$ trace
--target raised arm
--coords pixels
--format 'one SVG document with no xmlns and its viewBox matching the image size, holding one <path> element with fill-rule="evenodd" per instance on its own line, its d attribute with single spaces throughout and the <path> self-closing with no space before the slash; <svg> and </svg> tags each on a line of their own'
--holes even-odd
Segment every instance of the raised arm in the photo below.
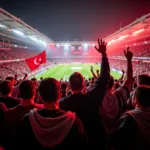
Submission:
<svg viewBox="0 0 150 150">
<path fill-rule="evenodd" d="M 127 87 L 130 92 L 131 88 L 131 87 L 133 79 L 133 73 L 132 60 L 133 54 L 130 50 L 129 52 L 129 46 L 125 52 L 124 50 L 124 54 L 127 60 L 127 67 L 126 76 L 124 81 L 123 86 Z"/>
<path fill-rule="evenodd" d="M 121 81 L 124 79 L 125 72 L 126 71 L 122 70 L 122 75 L 120 79 L 118 80 Z"/>
<path fill-rule="evenodd" d="M 100 74 L 96 81 L 95 82 L 93 87 L 88 93 L 89 99 L 91 104 L 97 107 L 99 107 L 100 102 L 102 101 L 106 92 L 106 87 L 109 79 L 110 73 L 110 69 L 108 60 L 106 50 L 107 43 L 106 42 L 101 40 L 101 42 L 98 38 L 98 49 L 96 46 L 95 49 L 101 54 L 102 58 L 101 69 Z"/>
<path fill-rule="evenodd" d="M 95 80 L 96 78 L 97 80 L 97 77 L 94 72 L 93 70 L 93 66 L 91 66 L 91 72 Z"/>
</svg>

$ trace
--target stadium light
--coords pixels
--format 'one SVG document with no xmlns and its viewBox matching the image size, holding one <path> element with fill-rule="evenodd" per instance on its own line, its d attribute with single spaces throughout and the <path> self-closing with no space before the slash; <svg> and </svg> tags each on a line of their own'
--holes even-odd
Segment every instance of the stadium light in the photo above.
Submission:
<svg viewBox="0 0 150 150">
<path fill-rule="evenodd" d="M 41 40 L 37 40 L 41 43 L 45 46 L 46 46 L 46 42 Z"/>
<path fill-rule="evenodd" d="M 24 33 L 20 31 L 12 29 L 13 32 L 19 35 L 24 36 Z"/>
<path fill-rule="evenodd" d="M 96 44 L 92 44 L 93 48 L 95 45 Z"/>
<path fill-rule="evenodd" d="M 69 50 L 69 48 L 70 44 L 66 43 L 64 45 L 64 49 L 65 51 Z"/>
<path fill-rule="evenodd" d="M 146 29 L 141 29 L 132 33 L 134 35 L 138 34 L 144 31 Z"/>
<path fill-rule="evenodd" d="M 126 36 L 122 36 L 117 39 L 118 40 L 122 40 L 128 37 L 130 35 L 124 35 Z"/>
<path fill-rule="evenodd" d="M 147 44 L 147 41 L 143 42 L 146 44 Z"/>
<path fill-rule="evenodd" d="M 7 26 L 6 26 L 2 24 L 0 24 L 1 29 L 2 28 L 6 28 L 7 30 Z"/>
<path fill-rule="evenodd" d="M 70 46 L 67 42 L 64 46 L 66 48 Z"/>
<path fill-rule="evenodd" d="M 83 45 L 86 49 L 88 46 L 88 44 L 86 43 Z"/>
<path fill-rule="evenodd" d="M 34 41 L 38 42 L 36 41 L 38 41 L 35 37 L 31 36 L 27 36 Z"/>
<path fill-rule="evenodd" d="M 115 42 L 117 40 L 112 40 L 108 42 L 108 45 L 110 45 L 110 44 Z"/>
</svg>

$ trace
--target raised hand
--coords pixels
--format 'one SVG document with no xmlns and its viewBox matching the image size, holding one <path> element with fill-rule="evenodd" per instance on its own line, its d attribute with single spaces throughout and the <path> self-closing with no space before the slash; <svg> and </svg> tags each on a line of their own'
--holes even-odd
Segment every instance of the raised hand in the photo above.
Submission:
<svg viewBox="0 0 150 150">
<path fill-rule="evenodd" d="M 91 66 L 91 73 L 93 70 L 93 66 Z"/>
<path fill-rule="evenodd" d="M 131 60 L 133 56 L 133 53 L 129 50 L 129 46 L 127 49 L 128 50 L 124 50 L 124 54 L 127 59 L 127 60 Z"/>
<path fill-rule="evenodd" d="M 122 71 L 123 75 L 125 72 L 124 68 Z"/>
<path fill-rule="evenodd" d="M 98 38 L 98 49 L 95 45 L 95 48 L 98 52 L 102 54 L 106 54 L 106 49 L 107 43 L 101 39 L 100 41 Z"/>
</svg>

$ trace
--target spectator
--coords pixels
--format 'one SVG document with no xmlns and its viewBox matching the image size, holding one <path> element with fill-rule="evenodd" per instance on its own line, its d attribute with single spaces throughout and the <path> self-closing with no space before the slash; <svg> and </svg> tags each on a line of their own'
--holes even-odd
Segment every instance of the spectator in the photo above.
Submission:
<svg viewBox="0 0 150 150">
<path fill-rule="evenodd" d="M 4 103 L 5 104 L 7 108 L 11 108 L 16 106 L 20 104 L 22 102 L 21 99 L 15 98 L 11 96 L 13 91 L 13 85 L 11 81 L 7 80 L 6 80 L 0 83 L 0 91 L 2 95 L 0 98 L 0 102 Z"/>
<path fill-rule="evenodd" d="M 19 88 L 20 96 L 22 99 L 22 103 L 19 105 L 8 110 L 5 114 L 5 120 L 7 124 L 7 125 L 11 126 L 10 125 L 18 124 L 18 122 L 22 119 L 24 115 L 30 111 L 31 109 L 36 108 L 38 109 L 41 108 L 45 107 L 41 104 L 38 104 L 34 103 L 34 99 L 36 95 L 36 87 L 33 81 L 29 80 L 25 80 L 20 84 Z"/>
<path fill-rule="evenodd" d="M 121 118 L 118 123 L 118 129 L 115 138 L 114 143 L 116 150 L 131 150 L 135 149 L 136 150 L 149 150 L 150 148 L 150 93 L 150 87 L 143 85 L 139 85 L 134 92 L 133 99 L 135 109 L 132 110 L 125 113 Z"/>
<path fill-rule="evenodd" d="M 99 105 L 104 97 L 106 91 L 106 87 L 110 73 L 109 65 L 106 52 L 106 44 L 105 42 L 101 40 L 102 41 L 98 41 L 99 48 L 96 48 L 98 52 L 102 54 L 102 58 L 101 71 L 100 75 L 95 82 L 92 89 L 88 92 L 87 93 L 86 95 L 82 92 L 84 88 L 84 78 L 80 73 L 76 72 L 71 75 L 69 79 L 69 81 L 70 87 L 73 93 L 72 95 L 61 99 L 59 105 L 60 103 L 60 108 L 67 111 L 69 110 L 73 112 L 76 112 L 77 116 L 79 116 L 83 123 L 85 127 L 88 137 L 90 141 L 90 148 L 93 149 L 98 148 L 102 150 L 106 148 L 104 134 L 98 111 L 99 107 Z"/>
<path fill-rule="evenodd" d="M 129 48 L 128 47 L 126 52 L 125 50 L 125 56 L 127 60 L 127 69 L 126 78 L 124 81 L 124 82 L 120 88 L 114 91 L 113 89 L 114 83 L 114 79 L 111 75 L 107 86 L 107 91 L 105 96 L 100 107 L 99 112 L 100 110 L 100 115 L 102 119 L 102 121 L 105 131 L 105 133 L 108 139 L 108 141 L 112 134 L 115 133 L 117 125 L 117 121 L 124 112 L 126 108 L 127 99 L 129 98 L 130 94 L 129 94 L 131 90 L 132 80 L 133 75 L 132 62 L 133 53 L 130 50 L 129 52 Z"/>
<path fill-rule="evenodd" d="M 53 149 L 87 149 L 88 147 L 88 141 L 85 133 L 84 128 L 80 120 L 75 114 L 76 113 L 61 111 L 63 110 L 59 109 L 58 101 L 61 96 L 60 87 L 60 85 L 58 81 L 52 78 L 48 78 L 41 81 L 41 83 L 39 87 L 39 91 L 42 99 L 44 103 L 45 108 L 43 109 L 36 110 L 36 109 L 30 111 L 30 113 L 25 116 L 21 122 L 18 128 L 17 132 L 16 149 L 48 149 L 46 148 Z M 26 144 L 24 144 L 24 141 L 26 141 Z"/>
</svg>

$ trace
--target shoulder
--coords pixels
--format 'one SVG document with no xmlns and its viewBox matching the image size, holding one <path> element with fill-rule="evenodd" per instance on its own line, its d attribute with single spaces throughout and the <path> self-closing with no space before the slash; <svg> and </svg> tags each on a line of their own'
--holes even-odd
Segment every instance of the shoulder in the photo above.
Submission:
<svg viewBox="0 0 150 150">
<path fill-rule="evenodd" d="M 126 113 L 124 113 L 121 117 L 118 122 L 119 127 L 122 128 L 122 127 L 136 129 L 137 125 L 136 121 L 134 119 L 127 111 Z"/>
<path fill-rule="evenodd" d="M 0 111 L 2 112 L 6 112 L 7 110 L 7 108 L 5 104 L 0 102 Z"/>
<path fill-rule="evenodd" d="M 82 122 L 78 116 L 76 116 L 75 119 L 73 126 L 73 127 L 78 133 L 83 134 L 84 134 L 85 130 L 83 125 Z"/>
<path fill-rule="evenodd" d="M 64 97 L 59 100 L 60 107 L 61 106 L 65 105 L 64 104 L 72 99 L 72 96 L 66 96 L 68 97 Z"/>
</svg>

